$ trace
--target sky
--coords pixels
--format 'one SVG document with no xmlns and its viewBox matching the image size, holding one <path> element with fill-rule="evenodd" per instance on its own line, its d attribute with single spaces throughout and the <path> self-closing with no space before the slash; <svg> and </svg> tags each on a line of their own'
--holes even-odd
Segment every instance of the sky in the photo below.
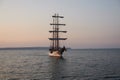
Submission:
<svg viewBox="0 0 120 80">
<path fill-rule="evenodd" d="M 67 46 L 67 47 L 76 48 L 120 48 L 120 0 L 0 0 L 0 47 L 43 47 L 49 47 L 50 42 L 48 39 L 51 35 L 48 31 L 52 29 L 52 26 L 48 25 L 52 22 L 52 17 L 50 17 L 56 13 L 65 17 L 64 19 L 60 19 L 60 22 L 66 24 L 66 26 L 60 26 L 61 31 L 62 30 L 66 30 L 69 32 L 66 34 L 61 34 L 62 37 L 68 37 L 67 41 L 61 42 L 61 44 L 63 44 Z"/>
</svg>

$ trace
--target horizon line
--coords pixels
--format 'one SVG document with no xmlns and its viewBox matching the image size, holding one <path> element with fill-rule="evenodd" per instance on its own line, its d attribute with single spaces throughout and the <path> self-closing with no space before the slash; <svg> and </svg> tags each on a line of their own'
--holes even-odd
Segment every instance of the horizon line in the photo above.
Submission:
<svg viewBox="0 0 120 80">
<path fill-rule="evenodd" d="M 42 48 L 46 48 L 46 49 L 50 47 L 42 46 L 24 46 L 22 47 L 0 47 L 0 49 L 29 49 Z M 106 48 L 73 48 L 69 47 L 66 49 L 76 49 L 74 50 L 83 49 L 120 49 L 120 48 L 108 48 L 110 47 Z"/>
</svg>

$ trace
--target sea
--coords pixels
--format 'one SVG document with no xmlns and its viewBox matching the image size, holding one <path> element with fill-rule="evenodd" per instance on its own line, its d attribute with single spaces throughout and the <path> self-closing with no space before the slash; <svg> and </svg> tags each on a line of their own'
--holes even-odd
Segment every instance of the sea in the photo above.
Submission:
<svg viewBox="0 0 120 80">
<path fill-rule="evenodd" d="M 59 58 L 53 57 L 48 56 L 49 51 L 48 49 L 40 48 L 7 48 L 5 49 L 0 49 L 0 80 L 120 80 L 120 49 L 68 49 L 65 53 L 64 51 L 63 57 Z"/>
</svg>

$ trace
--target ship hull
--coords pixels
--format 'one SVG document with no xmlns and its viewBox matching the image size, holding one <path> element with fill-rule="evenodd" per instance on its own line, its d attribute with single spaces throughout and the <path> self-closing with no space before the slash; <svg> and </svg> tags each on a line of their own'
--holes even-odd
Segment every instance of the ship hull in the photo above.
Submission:
<svg viewBox="0 0 120 80">
<path fill-rule="evenodd" d="M 57 57 L 61 57 L 63 55 L 59 52 L 61 51 L 54 51 L 51 53 L 49 53 L 49 56 Z"/>
</svg>

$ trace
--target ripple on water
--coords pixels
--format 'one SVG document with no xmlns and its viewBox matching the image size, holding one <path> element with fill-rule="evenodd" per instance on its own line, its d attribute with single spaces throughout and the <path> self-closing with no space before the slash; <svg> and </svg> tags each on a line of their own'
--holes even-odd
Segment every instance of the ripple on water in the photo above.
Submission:
<svg viewBox="0 0 120 80">
<path fill-rule="evenodd" d="M 111 51 L 113 50 L 106 51 L 108 50 L 71 50 L 67 52 L 64 54 L 64 58 L 60 59 L 55 58 L 51 57 L 48 56 L 48 50 L 31 50 L 27 49 L 29 50 L 7 50 L 1 51 L 0 49 L 0 80 L 120 80 L 120 50 L 114 51 L 116 50 Z"/>
</svg>

